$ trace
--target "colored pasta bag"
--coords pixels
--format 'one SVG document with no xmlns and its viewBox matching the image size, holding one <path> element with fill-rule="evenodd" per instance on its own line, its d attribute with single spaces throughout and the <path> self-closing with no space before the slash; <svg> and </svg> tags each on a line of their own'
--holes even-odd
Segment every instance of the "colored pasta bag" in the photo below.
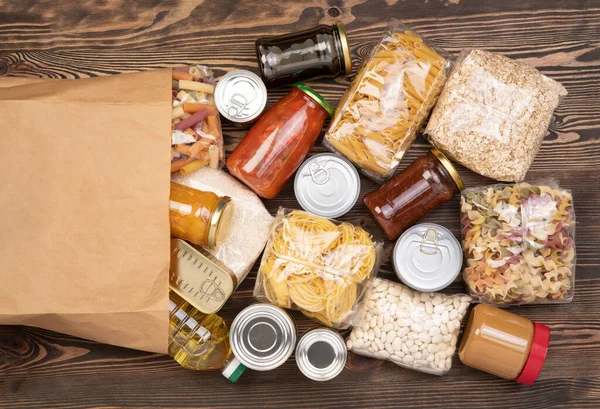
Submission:
<svg viewBox="0 0 600 409">
<path fill-rule="evenodd" d="M 459 163 L 480 174 L 500 181 L 515 182 L 523 180 L 537 153 L 548 130 L 554 111 L 568 91 L 561 84 L 543 75 L 533 67 L 498 54 L 480 50 L 471 50 L 462 53 L 448 80 L 424 132 L 425 137 L 434 145 Z"/>
<path fill-rule="evenodd" d="M 207 165 L 214 169 L 222 167 L 224 160 L 223 137 L 219 113 L 216 107 L 214 99 L 215 82 L 211 68 L 199 65 L 187 67 L 177 67 L 172 69 L 172 141 L 171 172 L 179 171 L 184 175 Z"/>
<path fill-rule="evenodd" d="M 574 293 L 575 263 L 575 216 L 571 192 L 558 186 L 555 181 L 535 183 L 500 184 L 463 190 L 461 194 L 461 204 L 463 245 L 466 261 L 463 277 L 470 293 L 481 301 L 499 306 L 532 303 L 571 302 Z"/>
<path fill-rule="evenodd" d="M 436 375 L 443 375 L 451 368 L 462 320 L 472 300 L 470 296 L 462 294 L 450 295 L 439 293 L 422 293 L 411 289 L 399 283 L 377 278 L 366 293 L 360 307 L 360 320 L 354 327 L 346 342 L 348 349 L 360 355 L 391 361 L 398 365 L 406 368 Z"/>
<path fill-rule="evenodd" d="M 397 20 L 392 19 L 382 37 L 360 69 L 351 85 L 342 98 L 324 140 L 325 146 L 345 156 L 360 168 L 365 175 L 380 183 L 392 176 L 400 161 L 415 139 L 424 122 L 436 102 L 445 82 L 450 63 L 447 53 L 441 49 L 433 47 L 419 35 Z"/>
<path fill-rule="evenodd" d="M 296 309 L 328 326 L 340 329 L 349 328 L 357 314 L 357 305 L 365 289 L 377 270 L 381 244 L 374 242 L 370 234 L 361 228 L 348 223 L 337 222 L 297 210 L 287 211 L 281 207 L 273 226 L 260 266 L 254 291 L 254 295 L 259 301 L 272 303 L 284 308 Z"/>
</svg>

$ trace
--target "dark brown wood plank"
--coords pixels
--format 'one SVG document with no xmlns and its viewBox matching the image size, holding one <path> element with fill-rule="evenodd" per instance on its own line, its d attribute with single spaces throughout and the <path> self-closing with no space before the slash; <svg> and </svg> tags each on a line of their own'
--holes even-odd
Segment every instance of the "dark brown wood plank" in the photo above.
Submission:
<svg viewBox="0 0 600 409">
<path fill-rule="evenodd" d="M 549 133 L 526 179 L 558 178 L 562 186 L 573 190 L 577 220 L 577 274 L 575 301 L 566 305 L 519 307 L 518 313 L 549 325 L 553 333 L 550 353 L 539 381 L 532 387 L 525 387 L 467 368 L 455 358 L 451 372 L 440 378 L 403 369 L 391 364 L 350 354 L 346 371 L 332 382 L 318 383 L 307 380 L 297 371 L 293 358 L 276 371 L 247 373 L 233 386 L 215 372 L 199 373 L 182 369 L 168 357 L 99 344 L 39 329 L 15 326 L 0 327 L 0 408 L 164 407 L 357 408 L 431 407 L 436 408 L 491 407 L 547 408 L 551 407 L 600 408 L 600 212 L 600 3 L 596 0 L 355 0 L 259 1 L 141 0 L 70 1 L 0 0 L 0 75 L 54 78 L 78 78 L 198 63 L 210 64 L 219 76 L 234 67 L 257 71 L 252 42 L 261 35 L 284 33 L 341 20 L 347 24 L 356 72 L 391 15 L 404 21 L 455 55 L 465 48 L 484 48 L 527 61 L 565 85 L 570 93 L 557 111 Z M 239 310 L 251 303 L 256 267 L 221 313 L 229 324 Z M 424 220 L 440 223 L 459 234 L 457 197 L 428 216 Z M 352 76 L 308 81 L 335 104 L 351 80 Z M 265 203 L 273 214 L 279 206 L 298 207 L 290 183 L 278 197 Z M 359 204 L 342 219 L 375 228 L 363 205 Z M 246 132 L 225 124 L 227 152 L 232 150 Z M 401 169 L 426 151 L 427 143 L 419 137 L 404 159 Z M 394 243 L 387 241 L 385 247 L 386 259 L 379 274 L 391 278 L 395 277 L 389 258 Z M 460 167 L 467 187 L 492 182 Z M 294 313 L 300 334 L 316 324 L 299 314 Z M 361 199 L 377 185 L 362 177 Z M 269 104 L 286 93 L 285 88 L 270 93 Z M 463 291 L 459 281 L 446 292 Z M 312 153 L 325 151 L 318 142 Z"/>
</svg>

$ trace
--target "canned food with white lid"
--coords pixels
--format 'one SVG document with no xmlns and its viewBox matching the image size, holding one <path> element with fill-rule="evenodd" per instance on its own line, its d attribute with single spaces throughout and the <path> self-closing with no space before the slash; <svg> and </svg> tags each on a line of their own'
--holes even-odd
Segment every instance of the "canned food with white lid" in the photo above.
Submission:
<svg viewBox="0 0 600 409">
<path fill-rule="evenodd" d="M 230 333 L 230 341 L 232 352 L 244 366 L 257 371 L 266 371 L 274 369 L 283 364 L 293 353 L 296 342 L 296 327 L 293 319 L 285 310 L 270 304 L 258 303 L 250 306 L 241 311 L 232 322 Z"/>
<path fill-rule="evenodd" d="M 408 286 L 416 290 L 424 292 L 432 292 L 440 290 L 451 284 L 456 278 L 461 270 L 463 257 L 460 243 L 450 231 L 444 227 L 433 223 L 422 223 L 414 226 L 405 231 L 396 243 L 393 255 L 394 268 L 399 279 Z"/>
<path fill-rule="evenodd" d="M 347 349 L 344 340 L 337 332 L 327 328 L 319 328 L 310 331 L 303 336 L 298 343 L 295 354 L 297 366 L 304 375 L 309 378 L 316 381 L 325 381 L 330 380 L 338 376 L 344 368 L 347 358 Z"/>
<path fill-rule="evenodd" d="M 303 209 L 316 215 L 329 218 L 335 218 L 344 215 L 355 205 L 360 193 L 360 179 L 357 171 L 351 163 L 341 156 L 329 153 L 323 153 L 312 156 L 303 163 L 296 174 L 294 186 L 296 198 Z"/>
<path fill-rule="evenodd" d="M 219 80 L 215 89 L 215 104 L 221 115 L 233 123 L 243 125 L 252 123 L 264 112 L 267 101 L 267 90 L 262 80 L 255 74 L 246 70 L 235 70 L 227 73 Z"/>
</svg>

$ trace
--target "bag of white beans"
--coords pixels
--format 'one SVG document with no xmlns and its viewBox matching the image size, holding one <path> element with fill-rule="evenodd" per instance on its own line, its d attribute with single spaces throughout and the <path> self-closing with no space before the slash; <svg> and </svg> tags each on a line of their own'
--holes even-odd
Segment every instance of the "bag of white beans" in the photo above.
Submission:
<svg viewBox="0 0 600 409">
<path fill-rule="evenodd" d="M 347 341 L 348 349 L 360 355 L 392 361 L 398 365 L 410 369 L 437 375 L 443 375 L 451 368 L 452 358 L 455 353 L 461 322 L 472 300 L 470 296 L 462 294 L 450 295 L 439 293 L 423 293 L 412 290 L 401 284 L 377 278 L 366 294 L 361 305 L 359 323 L 355 325 Z"/>
</svg>

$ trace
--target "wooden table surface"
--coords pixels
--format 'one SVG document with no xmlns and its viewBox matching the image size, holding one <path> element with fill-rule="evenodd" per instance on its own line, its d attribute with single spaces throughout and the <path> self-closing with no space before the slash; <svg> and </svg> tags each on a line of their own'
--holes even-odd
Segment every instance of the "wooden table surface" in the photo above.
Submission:
<svg viewBox="0 0 600 409">
<path fill-rule="evenodd" d="M 106 0 L 102 1 L 0 0 L 0 75 L 63 78 L 75 78 L 152 69 L 199 62 L 213 67 L 219 76 L 236 67 L 257 71 L 253 43 L 258 36 L 286 33 L 340 20 L 347 24 L 355 73 L 391 16 L 401 19 L 453 54 L 465 48 L 483 48 L 525 61 L 565 85 L 570 94 L 556 111 L 556 117 L 526 180 L 557 177 L 563 187 L 573 190 L 577 220 L 577 274 L 575 298 L 571 304 L 519 307 L 513 311 L 551 326 L 552 341 L 543 373 L 533 387 L 521 386 L 466 367 L 455 358 L 452 370 L 441 378 L 400 368 L 391 363 L 350 355 L 346 370 L 332 382 L 318 383 L 306 379 L 298 372 L 293 358 L 277 370 L 262 373 L 249 371 L 233 386 L 217 372 L 195 372 L 182 369 L 171 358 L 91 342 L 35 328 L 0 326 L 0 408 L 160 407 L 361 408 L 419 407 L 431 408 L 496 407 L 501 408 L 600 407 L 600 214 L 597 207 L 600 200 L 600 2 L 596 0 L 356 0 L 184 1 Z M 251 303 L 256 268 L 221 312 L 229 324 L 237 311 Z M 458 197 L 423 219 L 443 224 L 459 235 Z M 352 77 L 308 81 L 330 101 L 336 104 Z M 290 182 L 281 195 L 265 204 L 273 214 L 279 206 L 298 207 Z M 425 152 L 428 145 L 419 137 L 401 164 L 401 169 Z M 226 150 L 230 152 L 245 132 L 225 124 Z M 371 223 L 361 203 L 342 219 L 353 222 Z M 459 167 L 468 187 L 492 182 Z M 382 276 L 394 277 L 389 257 L 393 243 L 387 241 Z M 295 314 L 300 334 L 315 324 L 299 314 Z M 361 198 L 376 186 L 363 176 Z M 268 102 L 273 103 L 288 90 L 271 91 Z M 448 291 L 462 292 L 462 285 L 456 282 Z M 324 152 L 319 141 L 312 153 Z"/>
</svg>

